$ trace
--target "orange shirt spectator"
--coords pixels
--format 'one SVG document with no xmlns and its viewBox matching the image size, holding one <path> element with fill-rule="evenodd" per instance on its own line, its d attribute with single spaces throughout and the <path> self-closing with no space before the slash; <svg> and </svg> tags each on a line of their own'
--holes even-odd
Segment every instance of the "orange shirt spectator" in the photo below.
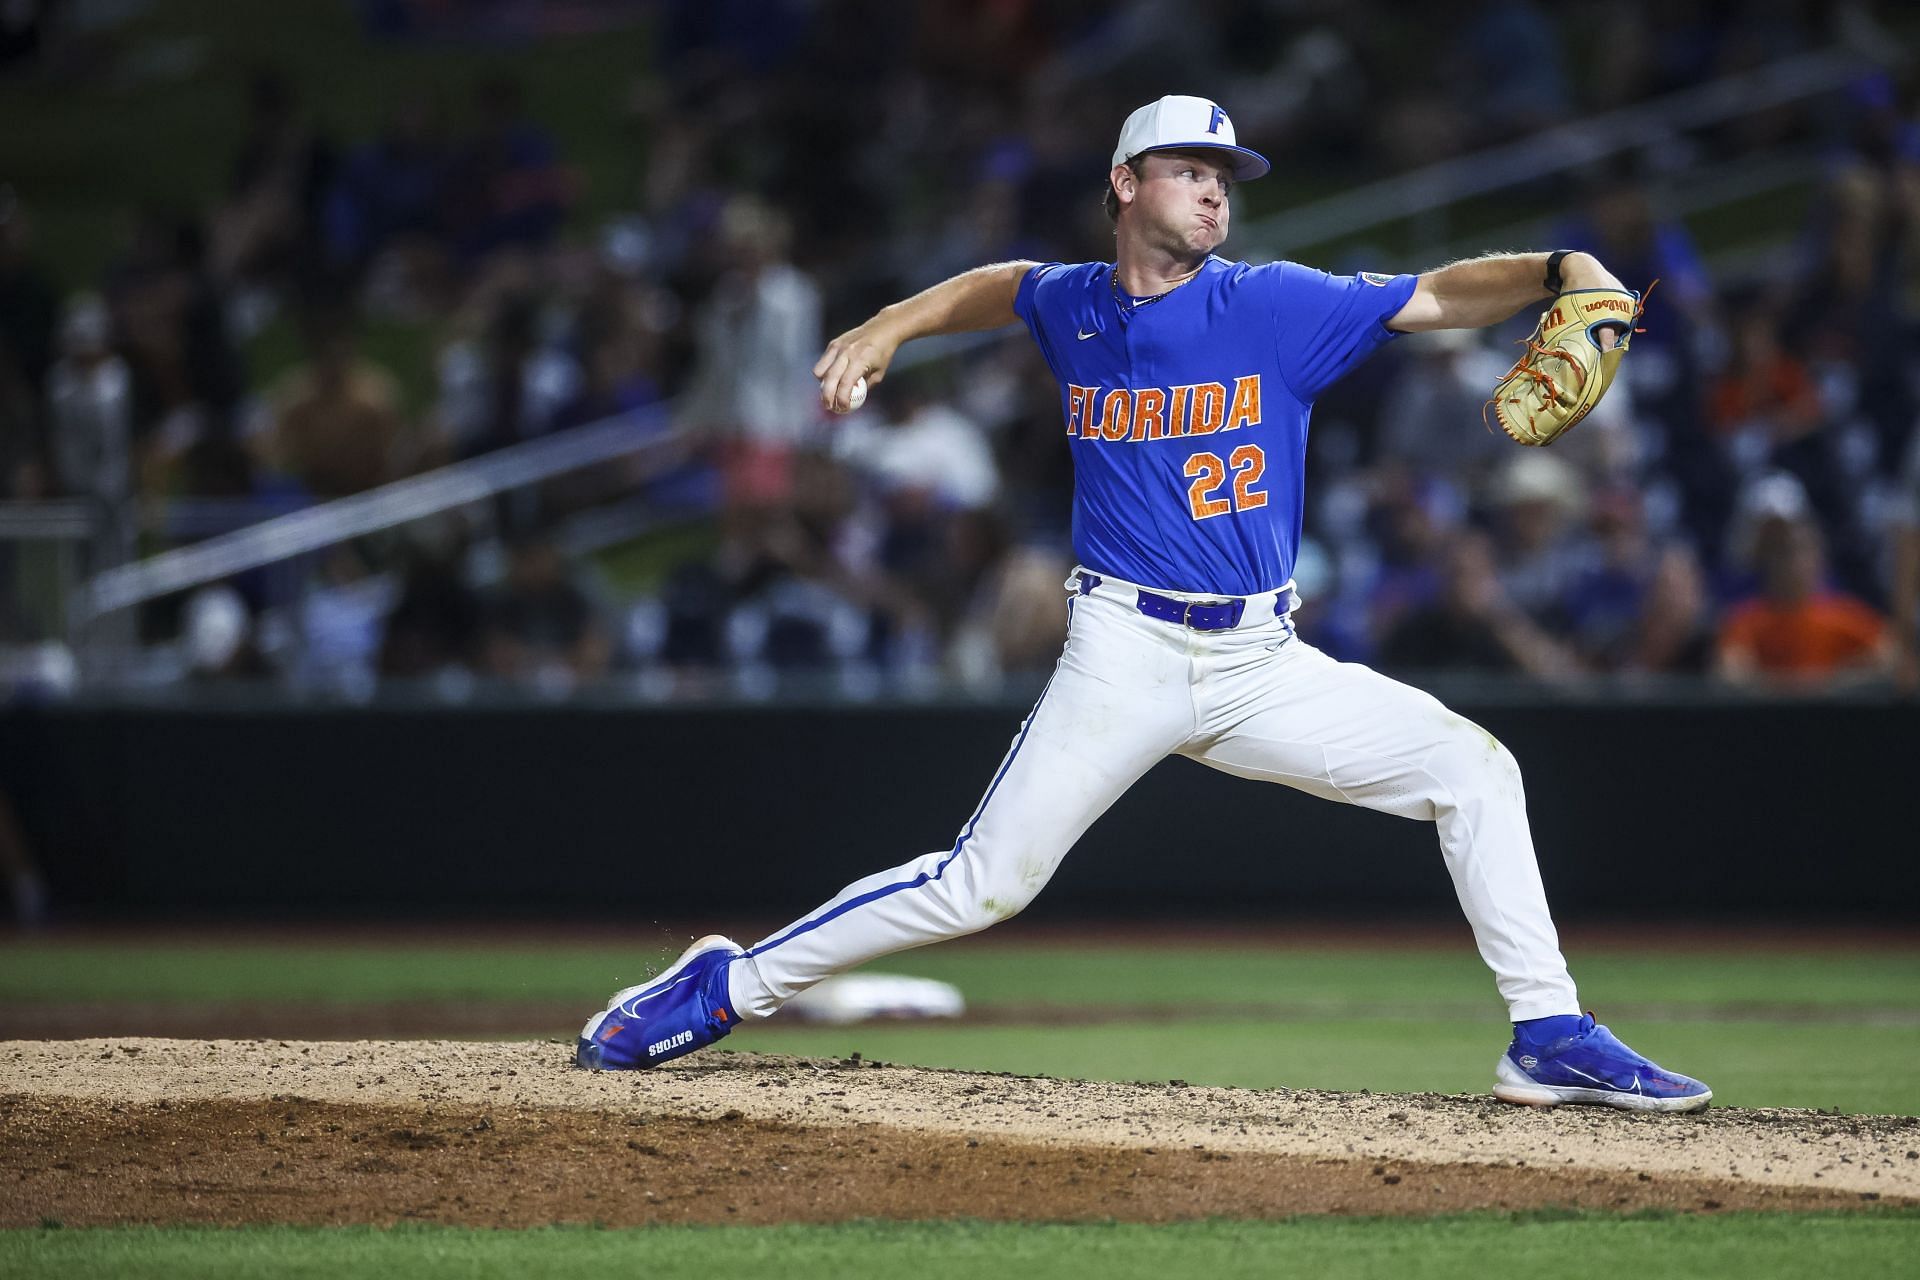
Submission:
<svg viewBox="0 0 1920 1280">
<path fill-rule="evenodd" d="M 1769 439 L 1779 442 L 1795 441 L 1817 429 L 1823 422 L 1823 406 L 1810 368 L 1780 344 L 1771 317 L 1763 311 L 1749 316 L 1737 329 L 1731 366 L 1712 386 L 1707 405 L 1709 423 L 1716 435 L 1731 435 L 1754 426 L 1763 426 Z"/>
<path fill-rule="evenodd" d="M 1887 634 L 1884 620 L 1868 606 L 1841 593 L 1820 594 L 1791 604 L 1756 598 L 1734 607 L 1722 628 L 1718 644 L 1723 656 L 1743 655 L 1760 672 L 1778 675 L 1822 675 L 1871 660 L 1879 651 Z"/>
<path fill-rule="evenodd" d="M 1733 683 L 1804 689 L 1832 687 L 1849 679 L 1871 678 L 1890 672 L 1894 650 L 1885 620 L 1868 606 L 1849 596 L 1822 588 L 1824 562 L 1821 532 L 1810 521 L 1781 518 L 1764 525 L 1757 536 L 1756 558 L 1764 587 L 1759 594 L 1731 608 L 1722 627 L 1717 648 L 1719 675 Z"/>
<path fill-rule="evenodd" d="M 395 478 L 407 428 L 396 380 L 386 369 L 357 355 L 353 331 L 342 322 L 322 319 L 311 339 L 313 359 L 285 375 L 271 396 L 276 410 L 271 427 L 255 444 L 271 466 L 298 479 L 318 498 L 333 498 L 361 492 Z"/>
<path fill-rule="evenodd" d="M 1782 356 L 1763 366 L 1741 374 L 1724 377 L 1714 385 L 1710 398 L 1709 417 L 1717 431 L 1729 432 L 1757 418 L 1775 415 L 1796 424 L 1818 419 L 1821 410 L 1818 392 L 1811 373 L 1804 364 L 1790 357 Z"/>
</svg>

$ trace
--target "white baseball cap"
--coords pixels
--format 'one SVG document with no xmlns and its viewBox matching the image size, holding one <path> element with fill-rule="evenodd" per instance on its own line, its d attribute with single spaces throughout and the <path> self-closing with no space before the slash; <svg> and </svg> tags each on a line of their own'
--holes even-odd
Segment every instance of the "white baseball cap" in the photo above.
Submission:
<svg viewBox="0 0 1920 1280">
<path fill-rule="evenodd" d="M 1270 162 L 1258 153 L 1237 145 L 1234 127 L 1226 112 L 1211 100 L 1190 96 L 1170 95 L 1134 110 L 1124 122 L 1112 162 L 1115 167 L 1142 153 L 1152 151 L 1205 149 L 1226 152 L 1233 176 L 1242 181 L 1258 178 L 1270 172 Z"/>
</svg>

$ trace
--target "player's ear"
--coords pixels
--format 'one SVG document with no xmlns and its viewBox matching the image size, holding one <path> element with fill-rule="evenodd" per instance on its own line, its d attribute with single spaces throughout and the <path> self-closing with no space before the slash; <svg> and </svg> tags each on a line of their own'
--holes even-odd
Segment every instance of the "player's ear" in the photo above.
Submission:
<svg viewBox="0 0 1920 1280">
<path fill-rule="evenodd" d="M 1123 163 L 1112 168 L 1109 176 L 1111 185 L 1116 194 L 1117 203 L 1123 207 L 1131 203 L 1137 191 L 1137 175 L 1129 164 Z"/>
</svg>

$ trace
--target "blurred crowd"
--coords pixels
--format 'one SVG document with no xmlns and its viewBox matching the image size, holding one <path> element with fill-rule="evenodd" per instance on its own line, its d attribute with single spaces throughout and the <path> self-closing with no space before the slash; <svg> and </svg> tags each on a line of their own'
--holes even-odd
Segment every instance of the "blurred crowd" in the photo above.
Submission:
<svg viewBox="0 0 1920 1280">
<path fill-rule="evenodd" d="M 995 684 L 1051 665 L 1063 632 L 1071 479 L 1056 387 L 1026 341 L 997 342 L 899 371 L 850 419 L 823 417 L 808 370 L 828 337 L 892 300 L 983 261 L 1109 257 L 1100 191 L 1124 113 L 1162 92 L 1204 92 L 1231 106 L 1241 138 L 1277 158 L 1280 192 L 1325 191 L 1487 147 L 1875 30 L 1876 6 L 1721 0 L 1616 3 L 1601 43 L 1526 0 L 1461 4 L 1441 30 L 1387 6 L 1299 0 L 1021 1 L 711 0 L 642 6 L 652 56 L 607 124 L 635 159 L 633 183 L 583 216 L 586 175 L 510 74 L 398 88 L 375 136 L 341 137 L 286 76 L 262 69 L 248 85 L 245 137 L 203 209 L 138 209 L 111 267 L 83 290 L 62 290 L 35 251 L 32 191 L 0 191 L 0 483 L 10 499 L 78 498 L 103 513 L 92 568 L 169 543 L 160 505 L 189 497 L 287 510 L 622 414 L 687 444 L 669 465 L 569 476 L 147 607 L 140 619 L 149 679 L 267 677 L 360 693 L 390 678 L 463 689 L 494 677 L 557 693 L 613 676 L 673 694 L 824 672 L 855 693 L 890 680 Z M 1634 288 L 1658 279 L 1621 383 L 1589 421 L 1553 451 L 1522 451 L 1482 426 L 1481 408 L 1525 328 L 1417 336 L 1389 346 L 1315 410 L 1300 631 L 1333 654 L 1402 673 L 1465 669 L 1552 681 L 1692 675 L 1783 689 L 1920 678 L 1920 120 L 1911 76 L 1894 68 L 1819 98 L 1743 115 L 1682 147 L 1672 137 L 1578 176 L 1545 248 L 1589 249 Z M 1817 147 L 1823 176 L 1791 245 L 1717 268 L 1666 205 L 1692 161 Z M 379 39 L 433 39 L 452 5 L 365 5 Z M 57 636 L 60 622 L 19 589 L 0 597 L 0 643 Z M 294 334 L 300 358 L 268 379 L 246 358 L 273 331 Z M 420 370 L 371 352 L 372 332 L 422 334 Z M 0 74 L 40 75 L 34 47 L 9 45 Z M 1411 272 L 1437 264 L 1372 258 L 1323 267 Z M 590 517 L 612 505 L 628 513 L 617 544 Z M 609 572 L 626 545 L 648 562 L 636 577 Z"/>
</svg>

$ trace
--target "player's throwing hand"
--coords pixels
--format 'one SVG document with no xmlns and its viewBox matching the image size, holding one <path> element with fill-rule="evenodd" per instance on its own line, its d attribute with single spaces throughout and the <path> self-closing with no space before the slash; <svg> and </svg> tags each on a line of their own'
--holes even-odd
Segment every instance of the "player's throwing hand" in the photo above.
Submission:
<svg viewBox="0 0 1920 1280">
<path fill-rule="evenodd" d="M 820 383 L 821 403 L 829 412 L 845 414 L 859 407 L 868 391 L 882 380 L 900 341 L 888 335 L 878 316 L 868 322 L 835 338 L 811 370 Z"/>
</svg>

